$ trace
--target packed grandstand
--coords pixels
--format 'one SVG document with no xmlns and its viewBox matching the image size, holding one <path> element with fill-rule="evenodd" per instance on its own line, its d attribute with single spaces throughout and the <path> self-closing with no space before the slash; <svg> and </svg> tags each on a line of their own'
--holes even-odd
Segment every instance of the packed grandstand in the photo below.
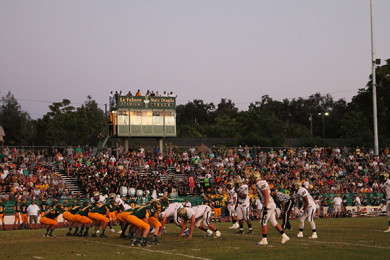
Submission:
<svg viewBox="0 0 390 260">
<path fill-rule="evenodd" d="M 375 156 L 372 152 L 363 148 L 324 148 L 320 147 L 278 148 L 267 148 L 242 146 L 232 147 L 215 146 L 211 147 L 191 147 L 187 149 L 171 148 L 162 154 L 158 149 L 146 150 L 142 147 L 125 152 L 124 149 L 106 150 L 98 153 L 88 146 L 82 147 L 55 148 L 50 152 L 46 149 L 35 151 L 5 147 L 1 155 L 0 182 L 0 189 L 2 200 L 8 203 L 10 212 L 14 201 L 51 199 L 68 200 L 88 198 L 96 191 L 105 196 L 111 193 L 119 194 L 123 197 L 154 198 L 165 196 L 197 196 L 209 194 L 226 194 L 226 184 L 238 177 L 246 181 L 252 172 L 260 171 L 273 189 L 289 194 L 294 181 L 299 180 L 314 196 L 318 196 L 323 204 L 326 199 L 332 211 L 331 198 L 339 194 L 346 199 L 345 206 L 354 206 L 356 194 L 361 194 L 362 205 L 379 206 L 382 202 L 382 194 L 378 181 L 381 174 L 388 173 L 390 158 L 389 149 L 382 150 L 379 156 Z M 72 177 L 77 179 L 80 192 L 72 192 L 63 177 Z"/>
</svg>

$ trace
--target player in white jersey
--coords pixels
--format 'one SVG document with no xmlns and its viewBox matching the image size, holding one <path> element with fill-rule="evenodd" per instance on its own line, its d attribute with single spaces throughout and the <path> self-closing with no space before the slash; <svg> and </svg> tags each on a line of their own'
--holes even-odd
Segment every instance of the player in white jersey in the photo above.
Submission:
<svg viewBox="0 0 390 260">
<path fill-rule="evenodd" d="M 256 190 L 263 205 L 263 209 L 261 218 L 262 234 L 262 240 L 256 244 L 259 245 L 267 245 L 268 243 L 267 236 L 268 232 L 268 228 L 267 223 L 270 222 L 272 226 L 276 228 L 282 236 L 281 244 L 283 244 L 291 239 L 284 233 L 282 227 L 278 223 L 276 219 L 276 205 L 270 193 L 270 189 L 268 183 L 264 180 L 262 180 L 259 172 L 253 172 L 250 178 L 250 182 L 255 184 Z"/>
<path fill-rule="evenodd" d="M 93 193 L 93 197 L 91 199 L 91 203 L 93 204 L 97 203 L 104 204 L 106 203 L 106 198 L 104 196 L 100 195 L 98 191 L 96 191 Z"/>
<path fill-rule="evenodd" d="M 299 232 L 297 236 L 299 238 L 303 237 L 304 222 L 306 218 L 307 219 L 311 226 L 312 230 L 312 236 L 308 237 L 311 239 L 315 239 L 318 238 L 316 230 L 316 226 L 314 220 L 316 209 L 316 205 L 314 200 L 307 190 L 306 188 L 301 187 L 301 183 L 297 182 L 295 185 L 295 189 L 298 189 L 296 193 L 296 195 L 297 199 L 302 201 L 303 203 L 303 211 L 300 217 L 299 218 Z"/>
<path fill-rule="evenodd" d="M 237 218 L 235 209 L 237 204 L 237 194 L 235 191 L 233 182 L 229 182 L 227 185 L 227 191 L 229 196 L 228 200 L 228 204 L 227 208 L 229 212 L 229 215 L 233 224 L 229 229 L 236 229 L 240 226 L 239 225 L 237 221 Z"/>
<path fill-rule="evenodd" d="M 179 237 L 182 237 L 185 230 L 187 222 L 190 221 L 190 231 L 187 239 L 191 239 L 192 237 L 194 226 L 195 226 L 207 233 L 206 237 L 207 236 L 211 236 L 214 230 L 216 238 L 221 236 L 221 232 L 210 222 L 211 218 L 211 212 L 212 210 L 210 206 L 205 205 L 201 205 L 190 208 L 180 208 L 177 213 L 181 220 L 180 222 L 181 230 Z M 207 229 L 210 228 L 211 230 Z"/>
<path fill-rule="evenodd" d="M 381 186 L 381 188 L 384 193 L 384 198 L 386 201 L 386 209 L 388 217 L 389 223 L 389 228 L 383 232 L 390 232 L 390 183 L 389 174 L 385 172 L 381 174 L 381 178 L 383 181 L 384 182 Z"/>
<path fill-rule="evenodd" d="M 165 228 L 166 220 L 170 218 L 173 219 L 176 225 L 180 226 L 180 220 L 177 214 L 177 213 L 179 209 L 184 207 L 183 204 L 177 202 L 175 203 L 171 203 L 164 211 L 159 214 L 159 218 L 161 221 L 161 226 L 159 234 L 160 236 L 164 229 Z"/>
<path fill-rule="evenodd" d="M 239 223 L 240 230 L 236 233 L 238 234 L 242 234 L 244 233 L 243 228 L 243 224 L 244 220 L 246 221 L 249 229 L 248 234 L 252 234 L 252 226 L 250 216 L 250 211 L 249 213 L 250 208 L 249 189 L 248 185 L 245 184 L 240 180 L 236 182 L 237 192 L 237 203 L 236 212 Z"/>
</svg>

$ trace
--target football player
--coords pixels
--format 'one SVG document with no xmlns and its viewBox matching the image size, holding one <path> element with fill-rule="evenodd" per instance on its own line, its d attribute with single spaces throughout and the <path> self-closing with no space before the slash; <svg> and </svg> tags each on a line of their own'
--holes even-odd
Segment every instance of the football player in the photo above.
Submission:
<svg viewBox="0 0 390 260">
<path fill-rule="evenodd" d="M 214 213 L 215 220 L 219 220 L 220 223 L 221 221 L 221 214 L 223 203 L 224 197 L 217 193 L 212 199 L 213 203 Z"/>
<path fill-rule="evenodd" d="M 314 220 L 316 209 L 315 201 L 314 200 L 307 190 L 307 189 L 301 186 L 301 182 L 297 181 L 295 184 L 296 194 L 297 199 L 302 201 L 303 203 L 303 207 L 301 216 L 299 218 L 299 232 L 297 236 L 299 238 L 303 237 L 304 222 L 306 218 L 307 219 L 311 226 L 312 230 L 312 236 L 308 237 L 311 239 L 316 239 L 318 238 L 316 230 L 316 226 Z"/>
<path fill-rule="evenodd" d="M 238 197 L 236 211 L 237 216 L 239 223 L 240 230 L 236 233 L 238 234 L 242 234 L 244 233 L 243 228 L 243 221 L 245 220 L 247 223 L 249 229 L 248 234 L 252 234 L 252 228 L 250 214 L 249 188 L 247 184 L 244 184 L 240 179 L 236 181 L 236 187 Z"/>
<path fill-rule="evenodd" d="M 112 226 L 113 224 L 116 220 L 117 205 L 115 201 L 116 197 L 116 194 L 112 193 L 109 196 L 108 206 L 109 208 L 109 221 L 108 225 L 111 231 L 111 232 L 115 233 L 115 231 Z"/>
<path fill-rule="evenodd" d="M 262 240 L 256 244 L 259 245 L 268 245 L 267 235 L 268 233 L 268 225 L 267 227 L 268 220 L 278 231 L 282 237 L 281 242 L 282 244 L 286 243 L 290 239 L 284 232 L 282 228 L 276 219 L 276 205 L 270 193 L 270 189 L 268 183 L 264 180 L 262 180 L 259 172 L 253 172 L 250 177 L 250 183 L 255 185 L 256 190 L 261 201 L 263 205 L 261 220 L 262 234 Z"/>
<path fill-rule="evenodd" d="M 79 232 L 78 231 L 78 223 L 75 222 L 75 214 L 80 210 L 80 206 L 77 205 L 77 201 L 75 199 L 74 204 L 74 205 L 75 206 L 71 207 L 69 205 L 67 210 L 64 209 L 63 218 L 69 222 L 70 222 L 70 224 L 68 228 L 68 232 L 66 234 L 67 236 L 71 236 L 72 234 L 72 228 L 75 227 L 75 233 Z"/>
<path fill-rule="evenodd" d="M 180 223 L 179 218 L 177 214 L 177 212 L 179 209 L 184 207 L 183 204 L 177 202 L 175 203 L 169 204 L 169 206 L 163 211 L 159 214 L 159 218 L 161 221 L 161 227 L 159 233 L 160 236 L 162 234 L 165 227 L 166 221 L 168 219 L 173 219 L 176 225 L 180 227 Z"/>
<path fill-rule="evenodd" d="M 101 194 L 97 191 L 96 190 L 93 194 L 93 197 L 91 199 L 91 203 L 94 204 L 98 203 L 103 204 L 105 204 L 106 200 L 104 196 L 100 195 Z"/>
<path fill-rule="evenodd" d="M 89 218 L 95 222 L 95 230 L 91 236 L 95 237 L 97 232 L 98 231 L 100 226 L 102 227 L 102 232 L 99 237 L 104 237 L 104 238 L 108 237 L 104 234 L 107 226 L 109 222 L 109 214 L 110 210 L 109 208 L 109 204 L 102 204 L 98 202 L 97 203 L 91 210 L 88 214 L 88 218 Z"/>
<path fill-rule="evenodd" d="M 16 204 L 14 206 L 14 228 L 12 229 L 16 230 L 15 229 L 16 222 L 19 226 L 20 224 L 20 217 L 21 207 L 19 198 L 16 202 Z"/>
<path fill-rule="evenodd" d="M 390 183 L 389 174 L 385 172 L 381 174 L 381 178 L 383 181 L 383 185 L 382 183 L 381 188 L 384 193 L 384 197 L 383 197 L 386 201 L 386 209 L 388 217 L 389 223 L 389 228 L 383 232 L 390 232 Z"/>
<path fill-rule="evenodd" d="M 147 236 L 150 230 L 150 226 L 148 222 L 147 221 L 152 214 L 153 217 L 156 213 L 153 208 L 149 205 L 146 206 L 138 207 L 133 211 L 126 217 L 126 222 L 138 228 L 138 233 L 141 233 L 140 237 L 133 240 L 132 245 L 137 246 L 146 247 L 148 246 L 147 241 Z"/>
<path fill-rule="evenodd" d="M 236 229 L 240 226 L 239 225 L 237 221 L 236 212 L 235 210 L 237 202 L 237 194 L 235 191 L 233 182 L 228 182 L 227 185 L 227 191 L 229 196 L 228 199 L 228 204 L 227 208 L 229 212 L 230 217 L 233 224 L 231 227 L 228 228 L 232 229 Z"/>
<path fill-rule="evenodd" d="M 56 220 L 61 213 L 63 208 L 61 204 L 58 204 L 57 206 L 47 211 L 43 217 L 41 217 L 40 222 L 43 224 L 48 225 L 46 232 L 43 236 L 46 237 L 53 237 L 52 233 L 54 230 L 58 225 L 58 224 L 57 220 Z"/>
<path fill-rule="evenodd" d="M 187 221 L 190 221 L 190 231 L 187 239 L 191 239 L 192 237 L 194 226 L 195 226 L 207 233 L 206 237 L 207 236 L 211 236 L 214 230 L 215 234 L 215 237 L 221 237 L 221 232 L 210 222 L 211 214 L 211 208 L 206 205 L 200 205 L 190 208 L 182 208 L 178 209 L 178 215 L 181 219 L 180 223 L 181 231 L 179 237 L 182 237 L 186 228 Z M 208 230 L 209 227 L 212 231 Z"/>
<path fill-rule="evenodd" d="M 18 227 L 21 228 L 28 229 L 28 223 L 27 206 L 28 208 L 27 204 L 27 200 L 25 199 L 23 199 L 21 207 L 21 212 L 22 224 Z"/>
<path fill-rule="evenodd" d="M 88 219 L 88 214 L 91 210 L 93 206 L 87 201 L 84 201 L 81 208 L 80 209 L 75 215 L 74 221 L 79 224 L 81 224 L 81 229 L 79 233 L 76 232 L 72 234 L 75 236 L 79 236 L 88 237 L 88 232 L 90 227 L 92 223 L 92 221 L 89 217 Z M 85 227 L 85 231 L 83 234 L 84 229 Z"/>
</svg>

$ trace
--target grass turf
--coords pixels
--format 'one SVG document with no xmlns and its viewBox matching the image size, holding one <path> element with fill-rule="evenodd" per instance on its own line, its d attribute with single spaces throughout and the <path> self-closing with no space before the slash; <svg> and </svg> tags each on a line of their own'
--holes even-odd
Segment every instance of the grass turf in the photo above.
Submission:
<svg viewBox="0 0 390 260">
<path fill-rule="evenodd" d="M 167 233 L 160 238 L 161 245 L 153 245 L 147 248 L 131 247 L 129 240 L 119 239 L 119 234 L 106 231 L 108 238 L 92 238 L 70 237 L 65 236 L 67 229 L 63 228 L 54 230 L 55 238 L 42 237 L 44 229 L 34 230 L 0 231 L 0 259 L 121 259 L 125 258 L 138 259 L 249 259 L 262 258 L 285 259 L 387 259 L 390 254 L 390 233 L 383 232 L 387 227 L 388 217 L 332 219 L 322 219 L 316 220 L 317 229 L 319 238 L 315 240 L 307 239 L 311 234 L 309 223 L 305 222 L 304 238 L 296 238 L 298 224 L 297 220 L 292 221 L 293 230 L 287 232 L 291 239 L 285 245 L 280 244 L 280 234 L 273 228 L 269 226 L 268 246 L 258 246 L 254 245 L 261 239 L 259 221 L 253 223 L 254 233 L 250 235 L 246 234 L 242 235 L 235 234 L 236 230 L 227 229 L 232 223 L 215 223 L 215 226 L 223 233 L 220 238 L 204 237 L 205 233 L 199 230 L 195 230 L 192 240 L 178 238 L 179 228 L 172 224 L 167 224 Z M 244 230 L 248 231 L 245 223 Z"/>
</svg>

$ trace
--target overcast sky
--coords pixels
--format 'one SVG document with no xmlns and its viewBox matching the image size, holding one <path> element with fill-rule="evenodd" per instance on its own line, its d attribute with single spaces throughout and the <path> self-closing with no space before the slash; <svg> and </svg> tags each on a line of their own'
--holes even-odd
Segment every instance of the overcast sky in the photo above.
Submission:
<svg viewBox="0 0 390 260">
<path fill-rule="evenodd" d="M 266 94 L 275 99 L 306 97 L 317 92 L 324 94 L 329 93 L 335 98 L 345 98 L 348 103 L 359 89 L 366 86 L 371 71 L 370 0 L 267 0 L 246 1 L 212 0 L 100 1 L 64 0 L 30 1 L 1 0 L 0 8 L 0 96 L 5 96 L 9 90 L 18 100 L 24 110 L 34 118 L 41 118 L 48 110 L 48 105 L 66 98 L 79 107 L 90 94 L 104 108 L 111 90 L 135 91 L 140 88 L 143 94 L 148 89 L 158 91 L 173 91 L 178 97 L 179 105 L 197 99 L 217 103 L 223 98 L 231 99 L 241 110 L 246 110 L 250 103 L 261 99 Z M 374 16 L 376 56 L 382 60 L 390 58 L 390 0 L 374 0 Z"/>
</svg>

